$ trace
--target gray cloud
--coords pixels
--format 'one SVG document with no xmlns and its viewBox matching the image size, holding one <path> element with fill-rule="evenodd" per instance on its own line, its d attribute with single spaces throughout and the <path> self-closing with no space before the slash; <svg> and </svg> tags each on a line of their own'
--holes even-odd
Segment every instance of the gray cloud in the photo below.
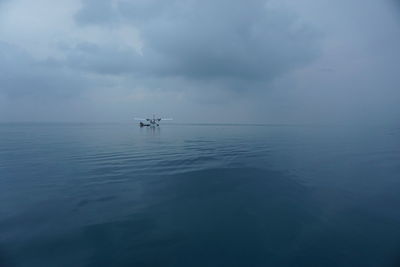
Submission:
<svg viewBox="0 0 400 267">
<path fill-rule="evenodd" d="M 400 41 L 399 12 L 394 0 L 382 1 L 366 0 L 361 10 L 357 0 L 302 0 L 255 0 L 249 1 L 229 0 L 169 0 L 72 0 L 64 1 L 40 0 L 36 3 L 29 0 L 0 0 L 0 121 L 37 120 L 129 121 L 132 117 L 155 113 L 167 114 L 180 121 L 261 122 L 286 123 L 345 121 L 399 121 L 399 56 L 398 49 Z"/>
<path fill-rule="evenodd" d="M 65 51 L 66 59 L 65 63 L 71 68 L 80 69 L 101 74 L 122 75 L 128 73 L 137 71 L 138 63 L 139 55 L 131 49 L 119 49 L 115 47 L 107 46 L 100 46 L 96 44 L 88 42 L 83 43 L 79 43 L 75 46 Z"/>
<path fill-rule="evenodd" d="M 83 0 L 83 6 L 81 10 L 74 16 L 77 23 L 82 25 L 93 24 L 106 24 L 112 22 L 116 15 L 113 10 L 112 2 L 108 0 Z"/>
<path fill-rule="evenodd" d="M 27 52 L 13 45 L 4 42 L 0 42 L 0 92 L 11 97 L 28 96 L 41 98 L 51 96 L 56 96 L 67 97 L 75 94 L 87 86 L 87 81 L 77 73 L 67 69 L 61 68 L 54 62 L 50 61 L 42 61 L 36 60 Z"/>
<path fill-rule="evenodd" d="M 156 76 L 177 76 L 185 79 L 205 81 L 210 80 L 224 80 L 269 81 L 282 74 L 311 62 L 318 54 L 318 36 L 314 31 L 298 23 L 295 17 L 280 10 L 268 8 L 265 1 L 172 1 L 167 3 L 163 1 L 123 1 L 114 7 L 102 0 L 100 5 L 93 1 L 87 1 L 76 17 L 80 25 L 101 25 L 105 22 L 112 24 L 123 21 L 139 28 L 144 44 L 141 55 L 126 50 L 124 51 L 113 48 L 103 48 L 92 46 L 93 49 L 84 49 L 80 46 L 70 53 L 69 62 L 73 61 L 73 66 L 101 73 L 138 73 Z"/>
<path fill-rule="evenodd" d="M 264 88 L 267 83 L 283 74 L 305 65 L 315 59 L 319 51 L 318 36 L 313 30 L 299 23 L 296 17 L 285 10 L 268 7 L 265 1 L 256 0 L 248 3 L 241 1 L 214 1 L 208 0 L 182 1 L 140 0 L 134 1 L 84 0 L 80 9 L 72 16 L 78 28 L 69 29 L 63 37 L 49 25 L 50 34 L 42 33 L 34 39 L 21 39 L 23 48 L 3 40 L 0 44 L 0 93 L 11 97 L 26 96 L 38 97 L 65 96 L 73 95 L 85 90 L 103 86 L 112 87 L 129 86 L 171 89 L 182 88 L 221 88 L 239 90 L 255 88 Z M 108 32 L 112 33 L 125 27 L 138 29 L 143 43 L 140 54 L 133 44 L 129 44 L 129 38 L 120 44 L 118 38 L 113 42 L 99 41 L 96 35 L 92 36 L 90 30 Z M 31 54 L 31 50 L 40 49 L 41 55 L 45 49 L 42 44 L 49 45 L 51 37 L 61 38 L 62 44 L 55 47 L 58 57 L 50 54 L 40 59 Z M 113 84 L 113 80 L 107 80 L 104 76 L 120 76 L 119 82 Z M 166 79 L 179 79 L 179 83 L 173 82 L 165 83 Z M 84 36 L 86 28 L 90 28 L 88 36 Z"/>
</svg>

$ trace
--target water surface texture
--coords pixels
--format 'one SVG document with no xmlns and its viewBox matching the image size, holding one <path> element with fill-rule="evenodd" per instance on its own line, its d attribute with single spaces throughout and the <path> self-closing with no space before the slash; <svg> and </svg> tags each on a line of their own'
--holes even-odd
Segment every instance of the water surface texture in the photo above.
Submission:
<svg viewBox="0 0 400 267">
<path fill-rule="evenodd" d="M 389 127 L 302 126 L 178 125 L 165 125 L 155 129 L 138 127 L 134 124 L 0 124 L 0 266 L 284 266 L 400 266 L 400 128 Z"/>
</svg>

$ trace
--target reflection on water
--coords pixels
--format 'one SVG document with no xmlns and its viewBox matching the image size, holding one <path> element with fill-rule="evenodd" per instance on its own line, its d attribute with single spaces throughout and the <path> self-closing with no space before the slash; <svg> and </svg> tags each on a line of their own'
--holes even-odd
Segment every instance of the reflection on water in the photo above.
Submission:
<svg viewBox="0 0 400 267">
<path fill-rule="evenodd" d="M 140 131 L 143 132 L 145 131 L 147 134 L 152 135 L 160 135 L 161 131 L 161 127 L 151 126 L 147 126 L 149 127 L 140 127 Z"/>
<path fill-rule="evenodd" d="M 129 125 L 22 125 L 0 125 L 0 266 L 339 266 L 393 266 L 400 261 L 400 215 L 397 208 L 400 204 L 398 173 L 399 169 L 399 130 L 371 129 L 367 130 L 318 127 L 288 127 L 210 126 L 168 126 L 157 128 L 139 128 Z"/>
</svg>

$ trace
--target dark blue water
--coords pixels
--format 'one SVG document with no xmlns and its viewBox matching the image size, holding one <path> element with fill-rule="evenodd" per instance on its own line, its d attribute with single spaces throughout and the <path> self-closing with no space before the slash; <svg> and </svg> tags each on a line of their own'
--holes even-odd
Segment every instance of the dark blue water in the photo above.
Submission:
<svg viewBox="0 0 400 267">
<path fill-rule="evenodd" d="M 286 126 L 164 125 L 157 129 L 139 128 L 135 125 L 113 124 L 1 124 L 0 129 L 0 266 L 348 266 L 400 266 L 400 127 Z"/>
</svg>

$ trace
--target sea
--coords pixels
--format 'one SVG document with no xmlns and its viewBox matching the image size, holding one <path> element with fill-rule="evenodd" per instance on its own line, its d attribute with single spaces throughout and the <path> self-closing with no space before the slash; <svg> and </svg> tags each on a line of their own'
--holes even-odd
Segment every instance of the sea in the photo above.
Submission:
<svg viewBox="0 0 400 267">
<path fill-rule="evenodd" d="M 400 127 L 383 125 L 251 125 L 229 124 L 164 124 L 155 128 L 140 128 L 137 124 L 31 123 L 2 123 L 0 127 L 0 267 L 125 266 L 325 266 L 400 266 Z"/>
</svg>

